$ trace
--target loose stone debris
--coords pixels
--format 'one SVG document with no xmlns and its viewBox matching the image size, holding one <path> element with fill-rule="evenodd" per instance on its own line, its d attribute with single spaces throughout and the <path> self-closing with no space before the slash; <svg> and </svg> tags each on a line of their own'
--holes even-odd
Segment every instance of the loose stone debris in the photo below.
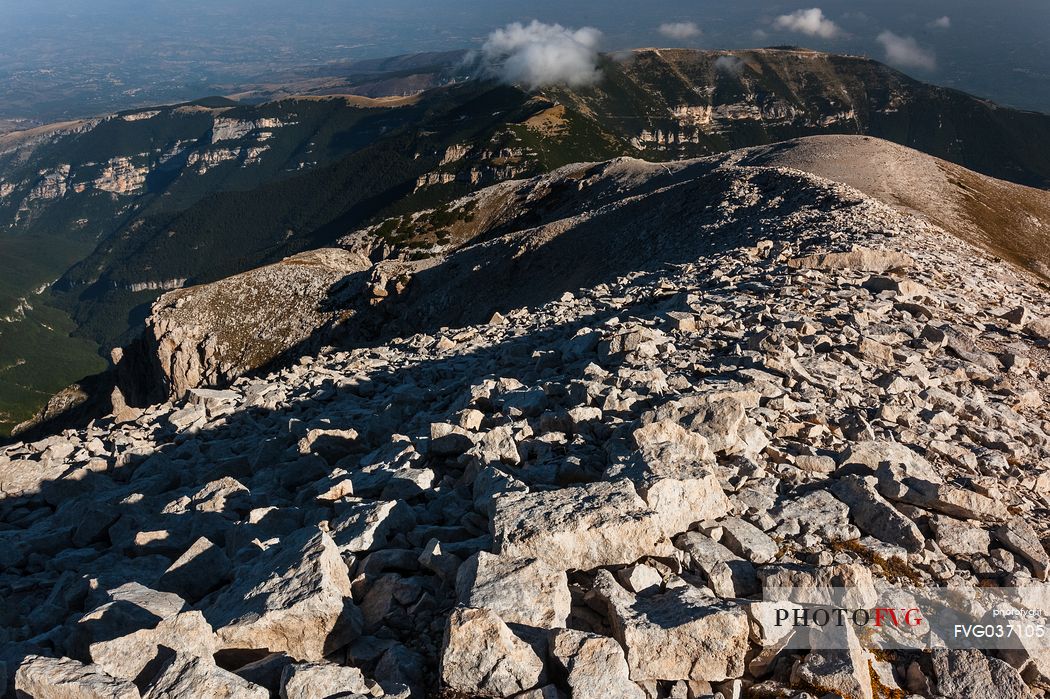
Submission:
<svg viewBox="0 0 1050 699">
<path fill-rule="evenodd" d="M 1036 649 L 1020 648 L 1003 657 L 975 650 L 870 654 L 850 635 L 837 651 L 787 649 L 762 590 L 791 587 L 817 591 L 850 582 L 858 604 L 869 604 L 889 582 L 955 588 L 1044 586 L 1050 565 L 1044 545 L 1050 523 L 1050 433 L 1046 293 L 1020 274 L 933 227 L 841 186 L 788 171 L 738 168 L 718 222 L 695 225 L 696 246 L 659 264 L 533 306 L 501 309 L 497 323 L 439 329 L 353 350 L 330 348 L 265 377 L 241 377 L 224 391 L 192 392 L 188 401 L 153 406 L 131 421 L 113 419 L 0 451 L 0 671 L 9 690 L 31 697 L 544 697 L 1039 697 L 1049 689 L 1050 661 Z"/>
</svg>

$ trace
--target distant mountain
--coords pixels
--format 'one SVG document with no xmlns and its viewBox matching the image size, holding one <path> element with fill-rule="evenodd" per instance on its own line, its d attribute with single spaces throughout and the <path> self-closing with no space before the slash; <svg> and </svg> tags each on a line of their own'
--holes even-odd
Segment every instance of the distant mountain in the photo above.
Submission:
<svg viewBox="0 0 1050 699">
<path fill-rule="evenodd" d="M 483 185 L 542 173 L 565 164 L 624 156 L 664 162 L 818 134 L 871 134 L 1002 179 L 1043 188 L 1050 186 L 1050 116 L 1007 109 L 967 95 L 921 83 L 876 62 L 797 49 L 770 49 L 730 52 L 641 49 L 628 56 L 602 59 L 603 80 L 592 88 L 527 91 L 482 81 L 445 85 L 406 97 L 308 96 L 252 105 L 219 100 L 145 110 L 0 137 L 0 246 L 0 254 L 31 272 L 0 284 L 0 350 L 0 414 L 0 424 L 25 417 L 31 405 L 81 375 L 85 366 L 97 362 L 92 345 L 108 350 L 133 338 L 154 299 L 165 290 L 213 281 L 332 242 L 371 223 L 436 207 Z M 375 95 L 434 85 L 445 79 L 427 65 L 448 65 L 448 57 L 381 64 L 354 88 Z M 381 259 L 417 239 L 410 231 L 391 229 L 371 255 Z M 56 351 L 43 365 L 32 348 L 51 333 Z M 295 88 L 324 92 L 333 86 L 296 80 Z M 282 86 L 267 86 L 247 97 L 281 96 Z"/>
</svg>

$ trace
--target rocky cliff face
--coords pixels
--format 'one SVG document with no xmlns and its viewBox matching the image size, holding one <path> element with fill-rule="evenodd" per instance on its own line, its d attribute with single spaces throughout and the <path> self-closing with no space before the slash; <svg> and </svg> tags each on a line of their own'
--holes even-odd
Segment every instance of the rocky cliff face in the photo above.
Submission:
<svg viewBox="0 0 1050 699">
<path fill-rule="evenodd" d="M 1050 363 L 1050 303 L 1043 287 L 923 218 L 896 210 L 851 188 L 794 170 L 717 162 L 658 166 L 618 160 L 500 189 L 550 203 L 532 227 L 500 226 L 413 275 L 424 295 L 398 301 L 418 329 L 349 350 L 327 347 L 269 376 L 236 379 L 227 390 L 193 389 L 120 425 L 111 417 L 39 442 L 13 445 L 0 455 L 0 655 L 11 687 L 35 697 L 63 691 L 112 696 L 376 696 L 593 697 L 774 696 L 1037 696 L 1050 680 L 1045 652 L 1025 642 L 1002 654 L 965 650 L 877 652 L 847 626 L 837 651 L 811 640 L 793 644 L 770 622 L 772 589 L 846 590 L 865 608 L 900 583 L 950 588 L 964 600 L 991 586 L 1044 589 L 1050 559 L 1041 544 L 1050 528 L 1050 417 L 1046 409 Z M 361 308 L 382 309 L 388 294 L 370 293 Z"/>
<path fill-rule="evenodd" d="M 353 285 L 352 276 L 371 268 L 371 262 L 361 255 L 338 249 L 324 249 L 293 256 L 281 262 L 226 279 L 214 284 L 171 292 L 160 298 L 146 324 L 144 346 L 160 367 L 165 393 L 178 398 L 194 387 L 223 385 L 242 375 L 276 362 L 286 353 L 296 349 L 322 327 L 339 319 L 352 304 L 347 292 Z"/>
</svg>

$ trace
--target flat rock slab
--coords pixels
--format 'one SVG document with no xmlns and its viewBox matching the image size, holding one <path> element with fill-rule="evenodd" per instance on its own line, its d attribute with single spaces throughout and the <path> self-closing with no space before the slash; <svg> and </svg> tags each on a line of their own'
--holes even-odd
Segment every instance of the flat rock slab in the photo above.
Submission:
<svg viewBox="0 0 1050 699">
<path fill-rule="evenodd" d="M 360 669 L 338 665 L 330 662 L 289 664 L 284 670 L 281 679 L 281 699 L 326 699 L 334 696 L 357 695 L 372 695 L 375 684 L 366 681 Z"/>
<path fill-rule="evenodd" d="M 788 265 L 795 269 L 848 270 L 876 273 L 883 273 L 896 269 L 908 269 L 914 265 L 914 259 L 908 255 L 900 252 L 855 246 L 850 252 L 818 254 L 789 260 Z"/>
<path fill-rule="evenodd" d="M 644 556 L 661 556 L 673 553 L 673 548 L 664 533 L 659 516 L 639 497 L 632 482 L 622 480 L 615 482 L 599 482 L 552 491 L 508 494 L 497 499 L 493 521 L 496 549 L 501 555 L 513 558 L 534 558 L 543 560 L 555 568 L 587 570 L 602 566 L 631 563 Z"/>
<path fill-rule="evenodd" d="M 547 629 L 566 627 L 572 601 L 565 572 L 550 566 L 547 562 L 537 559 L 516 559 L 479 552 L 460 567 L 456 581 L 457 596 L 462 604 L 469 607 L 489 609 L 496 612 L 504 622 L 520 624 Z"/>
<path fill-rule="evenodd" d="M 664 680 L 706 681 L 712 682 L 738 678 L 744 674 L 744 659 L 749 646 L 749 620 L 743 608 L 720 602 L 691 586 L 676 587 L 660 594 L 646 597 L 636 597 L 619 585 L 608 571 L 601 570 L 595 582 L 595 591 L 608 605 L 614 636 L 626 650 L 631 679 L 636 682 Z"/>
</svg>

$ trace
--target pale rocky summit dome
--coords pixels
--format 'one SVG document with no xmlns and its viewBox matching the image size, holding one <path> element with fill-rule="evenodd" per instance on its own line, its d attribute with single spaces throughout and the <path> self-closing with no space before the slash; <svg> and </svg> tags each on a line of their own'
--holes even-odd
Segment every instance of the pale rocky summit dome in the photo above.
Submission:
<svg viewBox="0 0 1050 699">
<path fill-rule="evenodd" d="M 857 604 L 869 604 L 891 584 L 949 587 L 964 597 L 989 586 L 1036 588 L 1047 585 L 1050 469 L 1050 300 L 1037 275 L 992 257 L 985 239 L 947 231 L 927 213 L 797 169 L 755 163 L 754 151 L 660 166 L 631 160 L 573 166 L 534 180 L 501 184 L 473 195 L 474 228 L 427 260 L 391 259 L 360 270 L 357 257 L 322 255 L 317 270 L 357 275 L 341 330 L 328 345 L 264 375 L 225 369 L 226 388 L 191 382 L 167 402 L 0 451 L 0 676 L 10 689 L 34 697 L 631 697 L 1037 697 L 1050 685 L 1050 655 L 1028 643 L 1001 654 L 971 650 L 871 652 L 848 630 L 838 651 L 796 649 L 773 624 L 763 591 L 791 587 L 820 592 L 846 583 Z M 255 279 L 289 279 L 312 308 L 319 288 L 298 279 L 298 269 L 269 269 Z M 300 339 L 305 326 L 270 314 Z M 166 297 L 202 298 L 218 287 Z"/>
</svg>

